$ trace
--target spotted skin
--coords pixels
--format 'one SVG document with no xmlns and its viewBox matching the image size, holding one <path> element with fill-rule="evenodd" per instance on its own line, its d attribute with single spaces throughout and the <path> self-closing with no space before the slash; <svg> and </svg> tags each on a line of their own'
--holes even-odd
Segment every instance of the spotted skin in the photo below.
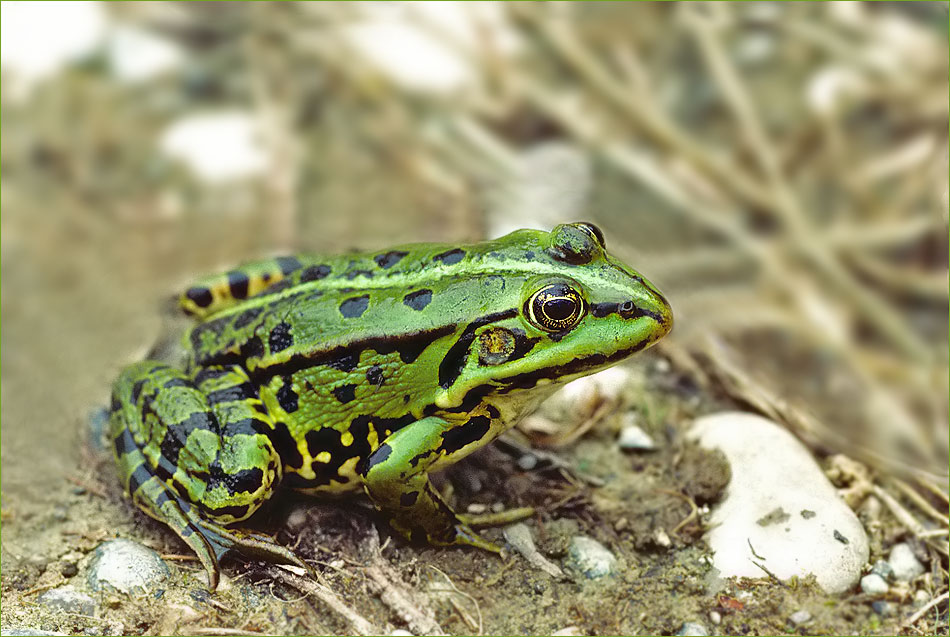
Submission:
<svg viewBox="0 0 950 637">
<path fill-rule="evenodd" d="M 601 232 L 587 223 L 560 225 L 553 232 L 519 231 L 497 240 L 462 246 L 424 244 L 401 246 L 380 252 L 333 257 L 309 254 L 259 261 L 196 282 L 180 296 L 180 308 L 196 322 L 183 338 L 187 354 L 184 370 L 149 360 L 125 368 L 114 385 L 111 428 L 119 474 L 137 506 L 171 527 L 199 556 L 214 586 L 220 555 L 232 549 L 271 560 L 304 565 L 294 554 L 268 537 L 226 528 L 253 515 L 280 485 L 313 495 L 364 490 L 398 533 L 438 545 L 469 545 L 497 551 L 452 510 L 432 486 L 428 476 L 494 440 L 560 384 L 618 362 L 661 338 L 673 325 L 669 305 L 648 281 L 606 253 Z"/>
</svg>

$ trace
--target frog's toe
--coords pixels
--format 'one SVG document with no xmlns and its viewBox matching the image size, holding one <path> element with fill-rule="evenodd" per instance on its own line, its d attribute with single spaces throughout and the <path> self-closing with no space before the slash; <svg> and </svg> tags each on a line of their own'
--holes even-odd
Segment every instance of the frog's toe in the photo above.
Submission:
<svg viewBox="0 0 950 637">
<path fill-rule="evenodd" d="M 473 527 L 480 527 L 503 526 L 524 520 L 534 515 L 535 509 L 531 507 L 520 507 L 499 512 L 476 514 L 458 514 L 458 518 L 467 525 Z"/>
<path fill-rule="evenodd" d="M 500 554 L 502 551 L 502 547 L 481 537 L 478 533 L 474 531 L 466 524 L 459 524 L 454 527 L 455 534 L 454 541 L 450 544 L 459 545 L 472 546 L 484 550 Z"/>
<path fill-rule="evenodd" d="M 276 542 L 271 536 L 256 531 L 233 529 L 229 529 L 207 520 L 202 520 L 201 526 L 207 541 L 226 550 L 235 550 L 246 556 L 269 562 L 293 565 L 304 569 L 310 573 L 313 569 L 292 551 Z"/>
</svg>

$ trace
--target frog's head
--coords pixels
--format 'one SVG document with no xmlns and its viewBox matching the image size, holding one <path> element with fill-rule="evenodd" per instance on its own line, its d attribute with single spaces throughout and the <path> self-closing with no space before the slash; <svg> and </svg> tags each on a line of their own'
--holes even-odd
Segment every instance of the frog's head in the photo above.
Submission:
<svg viewBox="0 0 950 637">
<path fill-rule="evenodd" d="M 610 366 L 651 345 L 672 328 L 672 313 L 669 303 L 650 282 L 606 252 L 603 234 L 594 224 L 581 222 L 557 226 L 551 233 L 521 231 L 499 240 L 520 248 L 541 248 L 532 252 L 534 258 L 524 263 L 519 276 L 509 276 L 509 281 L 520 282 L 520 290 L 511 290 L 509 294 L 518 296 L 516 309 L 497 313 L 493 320 L 470 326 L 465 351 L 454 352 L 459 365 L 440 403 L 456 404 L 471 391 L 478 393 L 509 393 L 568 381 Z M 453 351 L 444 362 L 453 363 Z M 506 304 L 516 300 L 508 297 Z"/>
</svg>

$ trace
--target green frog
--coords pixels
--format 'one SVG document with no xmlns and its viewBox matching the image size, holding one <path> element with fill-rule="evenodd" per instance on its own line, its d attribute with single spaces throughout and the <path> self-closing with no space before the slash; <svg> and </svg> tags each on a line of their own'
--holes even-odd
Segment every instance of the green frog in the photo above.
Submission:
<svg viewBox="0 0 950 637">
<path fill-rule="evenodd" d="M 158 360 L 143 360 L 124 369 L 113 386 L 110 433 L 121 480 L 137 507 L 170 527 L 199 556 L 213 590 L 218 582 L 218 559 L 229 550 L 307 568 L 303 561 L 268 535 L 227 526 L 248 518 L 281 487 L 313 495 L 363 490 L 400 535 L 436 545 L 468 545 L 492 551 L 501 550 L 472 529 L 473 519 L 453 512 L 430 482 L 429 474 L 460 460 L 496 438 L 563 383 L 611 366 L 656 342 L 672 328 L 671 306 L 650 282 L 606 252 L 604 236 L 595 225 L 581 222 L 557 226 L 553 231 L 520 230 L 498 239 L 465 245 L 411 244 L 372 253 L 331 256 L 307 254 L 257 261 L 199 281 L 184 291 L 177 305 L 195 320 L 183 337 L 184 363 L 178 367 Z"/>
</svg>

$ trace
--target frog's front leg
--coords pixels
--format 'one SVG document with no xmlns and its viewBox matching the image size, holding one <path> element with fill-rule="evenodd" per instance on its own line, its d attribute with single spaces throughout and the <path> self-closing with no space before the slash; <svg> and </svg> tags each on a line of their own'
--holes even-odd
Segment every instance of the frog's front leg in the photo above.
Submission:
<svg viewBox="0 0 950 637">
<path fill-rule="evenodd" d="M 501 547 L 482 538 L 445 503 L 429 480 L 428 471 L 446 452 L 443 434 L 457 427 L 442 418 L 431 416 L 417 421 L 393 433 L 367 458 L 360 470 L 367 494 L 382 511 L 390 516 L 390 525 L 410 540 L 424 539 L 436 545 L 469 545 L 498 553 Z"/>
<path fill-rule="evenodd" d="M 307 566 L 298 557 L 266 535 L 225 529 L 223 525 L 249 517 L 271 494 L 281 477 L 281 462 L 267 435 L 271 422 L 244 370 L 236 366 L 201 369 L 193 379 L 179 370 L 154 361 L 144 361 L 124 369 L 114 386 L 110 425 L 116 460 L 125 484 L 135 503 L 149 515 L 169 525 L 196 553 L 209 575 L 209 585 L 214 590 L 218 579 L 218 560 L 229 548 L 275 561 Z"/>
</svg>

